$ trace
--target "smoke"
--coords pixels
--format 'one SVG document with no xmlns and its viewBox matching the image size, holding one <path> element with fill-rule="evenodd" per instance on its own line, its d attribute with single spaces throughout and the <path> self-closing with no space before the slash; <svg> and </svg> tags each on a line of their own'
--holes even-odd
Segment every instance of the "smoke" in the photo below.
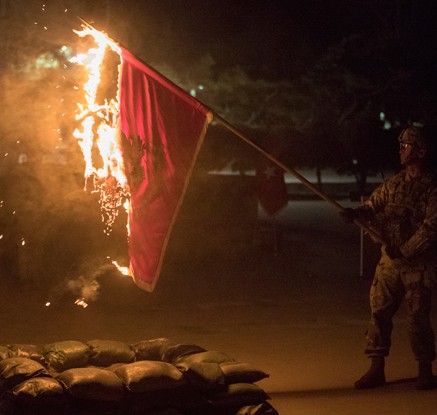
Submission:
<svg viewBox="0 0 437 415">
<path fill-rule="evenodd" d="M 49 299 L 46 304 L 47 306 L 56 305 L 64 302 L 67 297 L 72 297 L 76 300 L 75 303 L 83 307 L 87 307 L 88 303 L 97 301 L 99 297 L 100 285 L 98 279 L 115 270 L 114 265 L 110 264 L 103 264 L 92 271 L 70 278 L 65 279 L 51 290 L 49 294 Z"/>
</svg>

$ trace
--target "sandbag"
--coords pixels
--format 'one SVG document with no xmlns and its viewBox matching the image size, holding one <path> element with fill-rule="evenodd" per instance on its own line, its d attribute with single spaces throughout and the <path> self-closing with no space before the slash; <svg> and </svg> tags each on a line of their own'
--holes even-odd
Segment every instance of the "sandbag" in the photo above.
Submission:
<svg viewBox="0 0 437 415">
<path fill-rule="evenodd" d="M 240 383 L 254 383 L 266 378 L 270 376 L 267 373 L 260 369 L 248 363 L 236 362 L 227 362 L 219 364 L 224 376 L 227 384 Z"/>
<path fill-rule="evenodd" d="M 176 365 L 176 366 L 184 375 L 189 383 L 194 387 L 201 390 L 223 388 L 225 384 L 225 377 L 218 363 L 204 362 L 182 362 Z"/>
<path fill-rule="evenodd" d="M 11 344 L 7 346 L 13 353 L 13 357 L 21 357 L 28 358 L 34 360 L 43 365 L 47 364 L 46 363 L 43 356 L 41 348 L 35 345 L 25 344 Z"/>
<path fill-rule="evenodd" d="M 116 369 L 115 372 L 122 380 L 127 389 L 131 392 L 140 393 L 152 391 L 173 389 L 185 385 L 185 380 L 181 372 L 174 366 L 166 362 L 150 361 L 139 361 L 124 365 Z"/>
<path fill-rule="evenodd" d="M 126 412 L 130 415 L 133 413 L 144 414 L 166 414 L 170 408 L 174 410 L 181 411 L 186 415 L 202 410 L 203 415 L 203 409 L 209 408 L 209 403 L 203 395 L 197 390 L 192 389 L 188 386 L 182 386 L 174 389 L 159 390 L 144 392 L 140 394 L 130 393 L 126 401 L 128 409 Z"/>
<path fill-rule="evenodd" d="M 118 363 L 130 363 L 134 361 L 135 355 L 129 345 L 120 341 L 104 340 L 92 340 L 85 343 L 90 347 L 89 364 L 99 366 L 109 366 Z"/>
<path fill-rule="evenodd" d="M 254 405 L 245 406 L 239 409 L 235 415 L 279 415 L 277 411 L 269 404 L 269 403 L 265 402 L 260 404 Z"/>
<path fill-rule="evenodd" d="M 195 344 L 179 344 L 168 342 L 163 344 L 161 348 L 161 356 L 160 360 L 165 361 L 163 362 L 173 363 L 177 362 L 181 358 L 189 356 L 193 354 L 204 352 L 207 350 Z"/>
<path fill-rule="evenodd" d="M 66 370 L 57 376 L 57 380 L 61 383 L 69 394 L 75 398 L 80 399 L 109 402 L 120 402 L 124 397 L 126 392 L 120 378 L 113 372 L 101 368 L 92 367 L 88 368 L 74 368 Z"/>
<path fill-rule="evenodd" d="M 8 347 L 4 346 L 0 346 L 0 361 L 13 357 L 13 353 Z"/>
<path fill-rule="evenodd" d="M 188 363 L 195 363 L 201 362 L 212 363 L 216 363 L 218 364 L 228 362 L 235 362 L 235 360 L 226 354 L 221 352 L 215 351 L 207 351 L 203 352 L 197 353 L 190 355 L 180 357 L 175 363 L 185 362 Z"/>
<path fill-rule="evenodd" d="M 30 405 L 31 406 L 37 405 L 42 406 L 48 405 L 49 406 L 61 406 L 64 399 L 64 390 L 61 384 L 56 379 L 49 377 L 38 377 L 29 379 L 17 385 L 9 391 L 9 399 L 22 406 Z"/>
<path fill-rule="evenodd" d="M 7 391 L 24 381 L 31 378 L 38 377 L 50 376 L 49 372 L 41 364 L 30 359 L 18 357 L 13 357 L 0 361 L 0 393 Z"/>
<path fill-rule="evenodd" d="M 189 415 L 182 412 L 175 408 L 164 408 L 156 407 L 158 408 L 148 406 L 148 402 L 141 398 L 131 401 L 127 402 L 126 412 L 122 412 L 121 414 L 136 415 Z"/>
<path fill-rule="evenodd" d="M 167 346 L 165 345 L 171 344 L 170 340 L 166 338 L 156 338 L 158 339 L 146 340 L 134 343 L 130 345 L 132 351 L 134 352 L 136 361 L 146 360 L 155 361 L 161 361 L 161 350 Z"/>
<path fill-rule="evenodd" d="M 226 390 L 222 391 L 215 391 L 212 393 L 208 394 L 208 399 L 213 407 L 241 407 L 249 405 L 255 405 L 263 403 L 265 401 L 270 399 L 269 395 L 263 390 L 256 385 L 251 383 L 239 383 L 233 384 L 227 386 Z"/>
<path fill-rule="evenodd" d="M 47 363 L 56 371 L 61 372 L 73 368 L 83 367 L 87 365 L 89 359 L 90 351 L 89 346 L 84 343 L 77 341 L 61 341 L 53 343 L 44 346 L 42 352 Z"/>
</svg>

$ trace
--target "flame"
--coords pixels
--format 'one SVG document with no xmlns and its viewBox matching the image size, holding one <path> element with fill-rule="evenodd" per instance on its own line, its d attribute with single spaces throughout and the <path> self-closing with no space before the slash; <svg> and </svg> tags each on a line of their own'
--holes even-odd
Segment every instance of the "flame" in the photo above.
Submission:
<svg viewBox="0 0 437 415">
<path fill-rule="evenodd" d="M 83 154 L 85 163 L 85 189 L 89 178 L 92 178 L 93 192 L 99 193 L 103 221 L 105 225 L 104 233 L 109 234 L 112 226 L 118 214 L 120 206 L 129 207 L 129 192 L 121 150 L 117 142 L 117 123 L 119 111 L 118 91 L 116 97 L 98 103 L 97 96 L 101 79 L 101 71 L 106 52 L 110 49 L 119 55 L 121 60 L 121 48 L 105 34 L 91 27 L 85 27 L 80 31 L 74 31 L 79 37 L 91 36 L 97 46 L 91 48 L 85 53 L 79 54 L 71 59 L 71 62 L 84 66 L 88 74 L 88 79 L 83 88 L 86 104 L 78 103 L 76 118 L 80 123 L 80 127 L 75 130 L 73 134 L 77 140 Z M 97 148 L 101 167 L 96 167 L 94 154 Z"/>
<path fill-rule="evenodd" d="M 116 262 L 118 261 L 113 260 L 112 263 L 119 271 L 122 274 L 126 276 L 129 276 L 130 274 L 129 269 L 130 268 L 121 266 Z"/>
</svg>

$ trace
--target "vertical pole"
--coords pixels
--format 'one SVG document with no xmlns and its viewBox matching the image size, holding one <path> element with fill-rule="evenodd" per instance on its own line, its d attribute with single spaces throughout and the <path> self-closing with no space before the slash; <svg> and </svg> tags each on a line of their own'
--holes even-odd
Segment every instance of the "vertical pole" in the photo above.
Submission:
<svg viewBox="0 0 437 415">
<path fill-rule="evenodd" d="M 363 277 L 364 273 L 363 268 L 364 270 L 364 230 L 361 226 L 360 229 L 360 273 L 360 277 Z M 362 205 L 364 201 L 364 197 L 361 193 L 361 203 Z"/>
</svg>

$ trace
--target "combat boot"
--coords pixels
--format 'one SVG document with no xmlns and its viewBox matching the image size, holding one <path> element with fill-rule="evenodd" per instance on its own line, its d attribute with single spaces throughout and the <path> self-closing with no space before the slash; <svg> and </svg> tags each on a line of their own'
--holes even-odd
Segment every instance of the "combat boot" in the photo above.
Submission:
<svg viewBox="0 0 437 415">
<path fill-rule="evenodd" d="M 385 385 L 385 374 L 384 369 L 385 365 L 385 361 L 383 357 L 373 357 L 371 365 L 369 369 L 359 380 L 355 382 L 355 389 L 367 389 L 376 388 Z"/>
<path fill-rule="evenodd" d="M 418 377 L 416 383 L 416 389 L 421 390 L 425 390 L 432 389 L 436 386 L 434 382 L 434 379 L 432 371 L 432 365 L 431 363 L 419 362 L 419 370 Z"/>
</svg>

